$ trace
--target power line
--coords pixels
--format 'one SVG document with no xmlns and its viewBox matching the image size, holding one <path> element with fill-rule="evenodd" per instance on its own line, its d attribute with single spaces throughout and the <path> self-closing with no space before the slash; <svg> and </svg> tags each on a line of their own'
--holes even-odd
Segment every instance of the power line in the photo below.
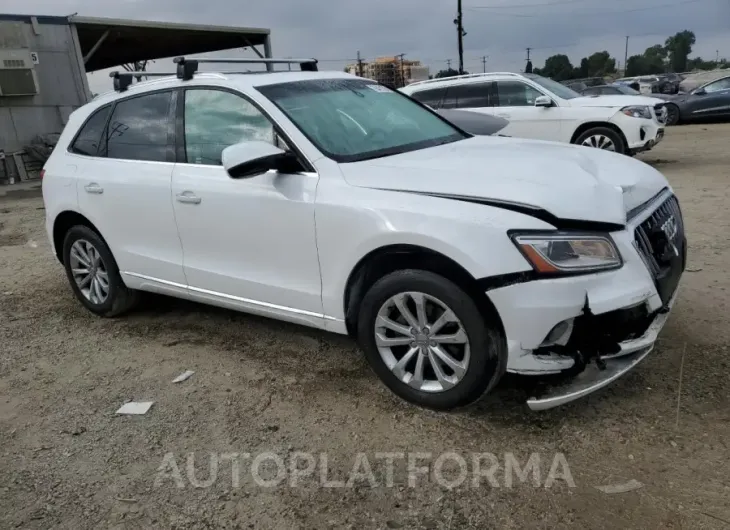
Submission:
<svg viewBox="0 0 730 530">
<path fill-rule="evenodd" d="M 502 9 L 543 7 L 547 7 L 555 5 L 563 5 L 567 4 L 582 3 L 586 0 L 560 0 L 560 1 L 538 4 L 531 4 L 509 5 L 487 6 L 468 6 L 464 9 Z"/>
<path fill-rule="evenodd" d="M 622 14 L 674 7 L 701 2 L 707 0 L 683 0 L 685 1 L 639 8 L 626 9 L 615 11 L 601 11 L 597 10 L 586 12 L 570 12 L 568 16 L 586 16 L 609 15 Z M 508 13 L 494 12 L 489 12 L 490 15 L 521 18 L 543 18 L 551 13 L 531 14 Z M 480 12 L 478 8 L 473 7 L 465 8 L 476 12 Z M 566 16 L 566 12 L 562 11 L 557 15 Z"/>
</svg>

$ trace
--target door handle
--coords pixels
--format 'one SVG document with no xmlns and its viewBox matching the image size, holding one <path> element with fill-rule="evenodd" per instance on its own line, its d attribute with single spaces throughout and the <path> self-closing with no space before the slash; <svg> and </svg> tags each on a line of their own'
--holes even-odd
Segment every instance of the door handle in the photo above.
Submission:
<svg viewBox="0 0 730 530">
<path fill-rule="evenodd" d="M 186 204 L 197 204 L 201 203 L 202 199 L 198 197 L 191 192 L 187 191 L 175 195 L 178 202 Z"/>
<path fill-rule="evenodd" d="M 96 194 L 102 194 L 104 190 L 103 189 L 103 188 L 96 183 L 90 183 L 86 185 L 85 184 L 84 188 L 87 193 Z"/>
</svg>

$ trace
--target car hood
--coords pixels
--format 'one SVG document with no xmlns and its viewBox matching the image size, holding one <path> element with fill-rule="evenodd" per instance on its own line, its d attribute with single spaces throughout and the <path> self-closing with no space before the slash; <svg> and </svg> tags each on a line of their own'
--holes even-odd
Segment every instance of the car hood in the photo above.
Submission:
<svg viewBox="0 0 730 530">
<path fill-rule="evenodd" d="M 346 181 L 354 186 L 378 189 L 479 199 L 513 203 L 543 209 L 559 219 L 625 224 L 627 212 L 644 203 L 668 186 L 666 179 L 649 165 L 626 156 L 592 148 L 532 140 L 481 136 L 430 148 L 366 161 L 340 164 Z"/>
<path fill-rule="evenodd" d="M 615 107 L 620 108 L 626 106 L 632 105 L 653 106 L 662 103 L 662 101 L 653 97 L 628 95 L 601 95 L 597 96 L 586 96 L 575 98 L 568 100 L 571 107 Z"/>
</svg>

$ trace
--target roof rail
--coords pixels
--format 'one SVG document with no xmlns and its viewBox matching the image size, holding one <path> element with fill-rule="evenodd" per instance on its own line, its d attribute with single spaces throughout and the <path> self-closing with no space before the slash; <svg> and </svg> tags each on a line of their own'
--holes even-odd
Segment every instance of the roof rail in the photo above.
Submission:
<svg viewBox="0 0 730 530">
<path fill-rule="evenodd" d="M 415 82 L 408 85 L 408 86 L 412 86 L 433 83 L 443 81 L 447 81 L 455 79 L 461 79 L 478 78 L 494 76 L 505 76 L 522 77 L 522 74 L 511 72 L 489 72 L 483 73 L 466 74 L 441 78 L 437 78 Z"/>
<path fill-rule="evenodd" d="M 178 65 L 175 73 L 163 73 L 142 71 L 138 72 L 124 72 L 114 71 L 109 74 L 114 80 L 114 91 L 123 92 L 131 85 L 134 77 L 160 77 L 175 76 L 183 80 L 191 80 L 198 69 L 199 63 L 236 64 L 299 64 L 302 71 L 318 71 L 317 60 L 312 58 L 302 59 L 260 58 L 209 58 L 187 59 L 183 57 L 177 57 L 172 61 Z M 254 72 L 217 72 L 223 74 L 256 73 Z"/>
<path fill-rule="evenodd" d="M 198 65 L 202 63 L 231 64 L 264 64 L 268 65 L 275 64 L 299 64 L 302 71 L 318 71 L 317 60 L 312 58 L 302 59 L 262 58 L 207 58 L 187 59 L 184 57 L 177 57 L 173 60 L 177 65 L 177 76 L 181 79 L 186 80 L 190 80 L 198 69 Z"/>
<path fill-rule="evenodd" d="M 114 71 L 109 74 L 112 79 L 113 77 L 113 86 L 115 91 L 120 92 L 126 91 L 135 77 L 166 77 L 175 76 L 177 73 L 165 73 L 141 71 L 133 72 L 126 72 Z"/>
</svg>

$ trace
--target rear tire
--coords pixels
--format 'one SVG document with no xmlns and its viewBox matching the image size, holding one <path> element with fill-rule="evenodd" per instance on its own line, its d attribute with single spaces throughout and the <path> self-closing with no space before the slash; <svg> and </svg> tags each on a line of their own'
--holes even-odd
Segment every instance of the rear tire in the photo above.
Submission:
<svg viewBox="0 0 730 530">
<path fill-rule="evenodd" d="M 95 231 L 83 224 L 71 227 L 65 237 L 63 245 L 63 262 L 70 285 L 77 298 L 89 311 L 104 317 L 114 317 L 131 309 L 137 303 L 138 293 L 126 287 L 121 278 L 118 267 L 107 245 Z"/>
<path fill-rule="evenodd" d="M 439 410 L 448 410 L 471 403 L 494 387 L 504 373 L 506 365 L 506 345 L 499 321 L 489 322 L 469 295 L 454 283 L 442 276 L 426 271 L 409 269 L 391 273 L 378 280 L 365 295 L 360 306 L 358 325 L 358 338 L 369 364 L 382 381 L 397 395 L 411 403 Z M 399 308 L 404 305 L 410 314 L 410 321 Z"/>
<path fill-rule="evenodd" d="M 580 134 L 574 143 L 580 145 L 611 151 L 621 154 L 627 154 L 629 150 L 622 136 L 612 129 L 605 127 L 594 127 Z"/>
</svg>

